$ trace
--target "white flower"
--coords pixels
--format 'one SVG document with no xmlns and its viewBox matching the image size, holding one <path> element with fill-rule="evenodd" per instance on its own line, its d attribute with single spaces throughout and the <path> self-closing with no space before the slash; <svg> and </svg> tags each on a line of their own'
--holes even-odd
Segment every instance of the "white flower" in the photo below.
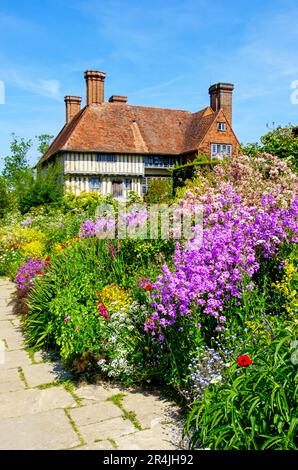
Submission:
<svg viewBox="0 0 298 470">
<path fill-rule="evenodd" d="M 105 363 L 106 362 L 105 359 L 99 359 L 101 360 L 97 361 L 97 363 L 101 368 Z"/>
<path fill-rule="evenodd" d="M 222 379 L 222 377 L 220 376 L 218 376 L 214 378 L 210 381 L 210 383 L 215 384 L 221 381 Z"/>
</svg>

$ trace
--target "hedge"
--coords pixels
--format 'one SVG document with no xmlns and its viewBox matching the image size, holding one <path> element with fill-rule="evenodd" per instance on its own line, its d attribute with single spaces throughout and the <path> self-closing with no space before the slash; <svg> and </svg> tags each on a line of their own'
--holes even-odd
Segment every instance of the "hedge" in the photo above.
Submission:
<svg viewBox="0 0 298 470">
<path fill-rule="evenodd" d="M 201 162 L 195 161 L 176 167 L 172 170 L 173 182 L 173 192 L 176 188 L 185 186 L 185 181 L 194 177 L 198 167 L 203 174 L 209 171 L 220 162 L 216 160 L 211 161 L 203 161 Z"/>
</svg>

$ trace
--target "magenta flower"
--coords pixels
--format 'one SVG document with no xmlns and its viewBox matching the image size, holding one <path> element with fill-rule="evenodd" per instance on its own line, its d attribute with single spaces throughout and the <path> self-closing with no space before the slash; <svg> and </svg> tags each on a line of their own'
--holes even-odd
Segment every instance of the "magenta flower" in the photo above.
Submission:
<svg viewBox="0 0 298 470">
<path fill-rule="evenodd" d="M 217 331 L 226 330 L 223 325 L 227 320 L 223 313 L 230 304 L 240 305 L 244 288 L 253 289 L 252 281 L 248 282 L 258 271 L 262 260 L 275 256 L 280 246 L 287 243 L 296 243 L 298 238 L 298 200 L 296 196 L 297 180 L 290 174 L 288 183 L 284 183 L 284 188 L 278 182 L 271 192 L 263 190 L 259 192 L 255 191 L 251 200 L 247 198 L 245 192 L 241 193 L 241 184 L 248 186 L 246 172 L 250 171 L 249 165 L 244 157 L 244 162 L 234 163 L 228 171 L 235 172 L 233 183 L 220 179 L 217 188 L 206 186 L 205 192 L 196 198 L 190 191 L 184 196 L 195 203 L 199 201 L 204 205 L 203 236 L 199 243 L 193 243 L 184 245 L 177 243 L 173 258 L 174 267 L 171 271 L 167 265 L 163 266 L 162 273 L 153 285 L 152 304 L 154 312 L 146 324 L 146 328 L 161 331 L 176 323 L 178 316 L 191 317 L 193 312 L 213 317 Z M 279 162 L 274 157 L 266 156 L 269 161 L 268 170 L 274 165 L 279 166 Z M 201 227 L 194 227 L 193 236 L 201 235 Z M 254 170 L 251 174 L 252 181 L 256 177 Z M 270 187 L 266 180 L 263 187 Z M 283 164 L 279 172 L 285 172 Z"/>
<path fill-rule="evenodd" d="M 99 304 L 98 307 L 98 309 L 101 315 L 107 320 L 109 317 L 109 316 L 108 312 L 106 308 L 103 304 Z"/>
<path fill-rule="evenodd" d="M 81 238 L 94 237 L 95 235 L 95 224 L 94 222 L 90 220 L 85 220 L 81 226 L 79 235 Z"/>
<path fill-rule="evenodd" d="M 17 284 L 18 289 L 22 290 L 31 286 L 32 286 L 34 278 L 38 275 L 41 275 L 43 269 L 46 264 L 46 262 L 39 258 L 37 259 L 30 257 L 27 262 L 21 265 L 16 276 L 15 281 Z"/>
<path fill-rule="evenodd" d="M 115 257 L 116 250 L 113 244 L 111 243 L 109 246 L 109 252 L 112 259 L 116 258 Z"/>
</svg>

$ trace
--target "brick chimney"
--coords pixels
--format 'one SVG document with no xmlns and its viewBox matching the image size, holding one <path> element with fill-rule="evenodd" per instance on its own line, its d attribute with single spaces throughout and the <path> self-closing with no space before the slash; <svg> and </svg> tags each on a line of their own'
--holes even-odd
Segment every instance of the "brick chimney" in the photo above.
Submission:
<svg viewBox="0 0 298 470">
<path fill-rule="evenodd" d="M 86 95 L 87 105 L 94 104 L 100 104 L 104 102 L 104 87 L 105 73 L 100 71 L 95 71 L 87 70 L 84 75 L 86 82 Z"/>
<path fill-rule="evenodd" d="M 210 101 L 210 106 L 216 113 L 219 109 L 223 109 L 224 112 L 231 125 L 232 123 L 232 96 L 234 85 L 230 83 L 218 83 L 213 85 L 209 87 Z"/>
<path fill-rule="evenodd" d="M 120 103 L 124 104 L 127 103 L 127 97 L 125 96 L 117 95 L 113 95 L 109 98 L 109 102 L 114 103 Z"/>
<path fill-rule="evenodd" d="M 68 124 L 79 111 L 80 111 L 82 98 L 78 96 L 65 96 L 64 99 L 66 107 L 66 124 Z"/>
</svg>

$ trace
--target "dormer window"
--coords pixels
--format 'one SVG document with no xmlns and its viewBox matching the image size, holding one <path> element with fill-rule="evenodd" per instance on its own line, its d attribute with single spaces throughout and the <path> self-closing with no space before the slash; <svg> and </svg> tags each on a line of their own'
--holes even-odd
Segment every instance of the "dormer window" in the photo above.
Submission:
<svg viewBox="0 0 298 470">
<path fill-rule="evenodd" d="M 217 130 L 222 131 L 226 131 L 226 123 L 224 122 L 218 122 L 217 125 Z"/>
</svg>

